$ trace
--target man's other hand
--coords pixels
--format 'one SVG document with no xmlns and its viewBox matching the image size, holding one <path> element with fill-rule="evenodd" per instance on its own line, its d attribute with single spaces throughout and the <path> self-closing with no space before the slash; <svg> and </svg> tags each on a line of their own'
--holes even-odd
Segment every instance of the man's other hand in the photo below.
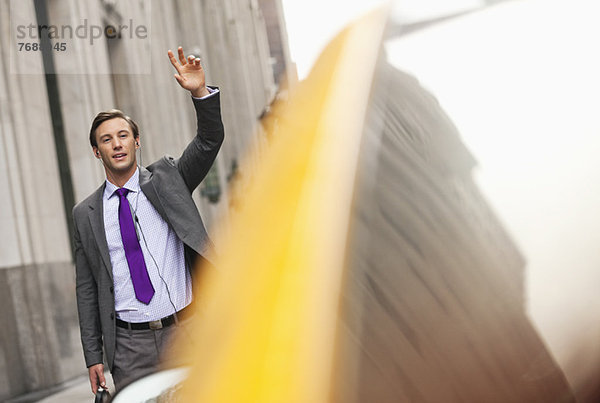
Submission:
<svg viewBox="0 0 600 403">
<path fill-rule="evenodd" d="M 178 72 L 174 76 L 180 86 L 189 91 L 190 91 L 192 96 L 199 98 L 210 94 L 205 85 L 205 74 L 201 64 L 200 59 L 191 55 L 186 59 L 181 45 L 178 49 L 178 53 L 179 63 L 171 50 L 168 50 L 168 55 L 172 65 L 173 65 Z"/>
<path fill-rule="evenodd" d="M 88 370 L 90 382 L 93 394 L 96 394 L 99 386 L 105 389 L 108 389 L 106 385 L 104 374 L 103 364 L 99 363 L 101 364 L 96 364 L 89 367 Z"/>
</svg>

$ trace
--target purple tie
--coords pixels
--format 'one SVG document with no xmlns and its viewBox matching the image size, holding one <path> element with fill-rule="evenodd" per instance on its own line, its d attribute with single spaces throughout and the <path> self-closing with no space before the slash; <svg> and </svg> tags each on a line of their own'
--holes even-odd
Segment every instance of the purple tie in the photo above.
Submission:
<svg viewBox="0 0 600 403">
<path fill-rule="evenodd" d="M 119 219 L 121 235 L 124 248 L 136 297 L 140 301 L 148 305 L 155 292 L 149 277 L 140 245 L 137 236 L 129 204 L 126 196 L 129 190 L 124 188 L 120 188 L 116 190 L 120 198 L 119 211 Z"/>
</svg>

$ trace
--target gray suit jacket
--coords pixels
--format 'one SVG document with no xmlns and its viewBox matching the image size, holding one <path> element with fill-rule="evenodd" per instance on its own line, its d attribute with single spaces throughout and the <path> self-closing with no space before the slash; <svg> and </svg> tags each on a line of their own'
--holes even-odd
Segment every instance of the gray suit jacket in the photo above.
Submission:
<svg viewBox="0 0 600 403">
<path fill-rule="evenodd" d="M 190 264 L 193 257 L 199 257 L 210 262 L 214 253 L 212 245 L 191 194 L 205 176 L 213 163 L 224 138 L 224 132 L 220 110 L 220 93 L 203 100 L 192 99 L 196 110 L 198 126 L 197 134 L 178 160 L 167 155 L 146 168 L 140 167 L 140 186 L 145 195 L 162 217 L 171 227 L 183 243 L 186 251 L 186 259 Z M 112 268 L 106 238 L 104 226 L 102 199 L 105 183 L 90 196 L 74 207 L 73 211 L 74 227 L 77 301 L 81 336 L 86 366 L 103 362 L 103 346 L 105 351 L 108 365 L 112 369 L 115 347 L 115 306 Z"/>
</svg>

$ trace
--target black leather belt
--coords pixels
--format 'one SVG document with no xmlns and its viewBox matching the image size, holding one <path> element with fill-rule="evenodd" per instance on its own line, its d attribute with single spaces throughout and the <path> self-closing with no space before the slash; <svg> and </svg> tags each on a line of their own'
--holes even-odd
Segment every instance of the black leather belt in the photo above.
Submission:
<svg viewBox="0 0 600 403">
<path fill-rule="evenodd" d="M 184 308 L 176 313 L 155 321 L 136 323 L 132 323 L 116 319 L 116 325 L 122 328 L 136 330 L 146 330 L 150 329 L 155 330 L 163 328 L 168 327 L 176 323 L 176 315 L 177 319 L 181 320 L 189 314 L 191 310 L 190 305 L 189 305 Z"/>
</svg>

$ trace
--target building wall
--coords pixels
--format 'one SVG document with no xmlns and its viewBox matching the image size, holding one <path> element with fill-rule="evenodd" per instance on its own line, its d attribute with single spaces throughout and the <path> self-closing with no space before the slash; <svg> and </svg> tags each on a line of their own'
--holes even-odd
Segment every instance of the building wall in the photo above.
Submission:
<svg viewBox="0 0 600 403">
<path fill-rule="evenodd" d="M 524 260 L 474 183 L 470 173 L 476 162 L 462 143 L 458 132 L 435 98 L 413 78 L 380 60 L 364 131 L 348 246 L 346 282 L 343 293 L 339 351 L 332 402 L 573 402 L 574 398 L 566 379 L 537 334 L 526 314 L 524 300 Z"/>
<path fill-rule="evenodd" d="M 64 196 L 59 166 L 69 168 L 74 203 L 81 201 L 104 181 L 104 167 L 93 157 L 88 138 L 90 123 L 97 112 L 115 107 L 121 109 L 139 123 L 141 132 L 141 160 L 145 166 L 166 153 L 177 157 L 195 134 L 196 124 L 194 110 L 187 91 L 180 88 L 173 77 L 174 71 L 167 57 L 167 50 L 182 45 L 185 51 L 202 57 L 208 84 L 220 86 L 226 138 L 213 170 L 221 191 L 218 203 L 211 202 L 197 190 L 194 197 L 210 232 L 216 232 L 215 220 L 226 213 L 228 202 L 228 178 L 232 177 L 241 157 L 257 133 L 254 129 L 257 119 L 276 94 L 271 62 L 271 53 L 262 12 L 255 0 L 176 0 L 170 1 L 46 0 L 48 21 L 55 25 L 76 24 L 84 17 L 92 24 L 103 25 L 129 19 L 148 20 L 150 40 L 139 46 L 132 42 L 99 40 L 95 46 L 78 45 L 75 58 L 66 59 L 54 55 L 56 91 L 48 91 L 45 74 L 12 74 L 10 66 L 10 35 L 12 11 L 36 23 L 36 6 L 33 0 L 23 0 L 11 10 L 10 0 L 0 0 L 0 185 L 3 190 L 0 197 L 0 278 L 1 329 L 0 370 L 0 400 L 50 388 L 85 372 L 79 337 L 75 299 L 75 282 L 68 222 L 71 203 Z M 60 120 L 66 146 L 57 150 L 53 124 Z M 125 71 L 134 72 L 139 62 L 150 68 L 150 74 L 105 74 Z M 34 69 L 44 72 L 42 51 L 33 56 Z M 58 116 L 51 113 L 51 105 L 59 105 Z"/>
<path fill-rule="evenodd" d="M 271 51 L 274 80 L 282 87 L 290 87 L 296 84 L 298 78 L 294 63 L 292 62 L 289 47 L 287 46 L 288 42 L 283 8 L 280 0 L 258 0 L 263 13 L 268 33 L 268 38 Z"/>
</svg>

